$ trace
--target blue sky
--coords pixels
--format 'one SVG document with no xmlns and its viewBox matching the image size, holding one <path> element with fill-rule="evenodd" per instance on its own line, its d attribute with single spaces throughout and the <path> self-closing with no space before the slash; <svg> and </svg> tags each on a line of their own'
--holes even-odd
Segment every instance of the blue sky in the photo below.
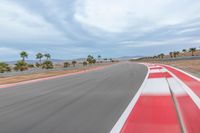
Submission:
<svg viewBox="0 0 200 133">
<path fill-rule="evenodd" d="M 165 53 L 176 50 L 182 50 L 183 48 L 196 47 L 200 46 L 200 0 L 153 0 L 149 1 L 145 0 L 0 0 L 0 61 L 11 60 L 15 60 L 19 58 L 19 51 L 26 50 L 30 54 L 29 59 L 34 59 L 36 52 L 51 53 L 53 58 L 66 59 L 70 59 L 84 57 L 90 54 L 96 55 L 100 54 L 104 57 L 112 57 L 141 55 L 145 56 L 157 54 L 162 52 Z"/>
</svg>

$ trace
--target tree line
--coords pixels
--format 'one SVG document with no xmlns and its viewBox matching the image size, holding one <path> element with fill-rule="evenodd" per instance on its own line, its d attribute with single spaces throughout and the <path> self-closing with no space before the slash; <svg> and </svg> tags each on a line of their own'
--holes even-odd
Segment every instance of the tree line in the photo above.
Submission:
<svg viewBox="0 0 200 133">
<path fill-rule="evenodd" d="M 13 70 L 18 71 L 24 71 L 29 69 L 30 68 L 35 68 L 33 67 L 44 69 L 52 69 L 54 68 L 54 64 L 53 63 L 50 59 L 51 59 L 51 54 L 47 53 L 43 54 L 44 53 L 37 53 L 35 56 L 35 58 L 39 61 L 34 64 L 28 64 L 26 60 L 28 57 L 29 56 L 27 52 L 26 51 L 22 51 L 20 54 L 21 60 L 17 61 L 14 65 L 14 67 L 8 66 L 10 65 L 4 62 L 0 62 L 0 73 L 9 72 Z M 111 59 L 104 58 L 103 60 L 100 54 L 99 56 L 98 54 L 97 59 L 93 56 L 92 55 L 88 55 L 85 61 L 82 62 L 82 65 L 85 66 L 97 63 L 102 63 L 104 59 L 104 61 L 106 61 L 111 60 L 109 61 L 113 62 L 115 61 L 110 58 Z M 76 66 L 77 62 L 78 61 L 74 60 L 70 62 L 64 62 L 63 65 L 64 68 L 70 67 L 72 65 L 74 67 Z M 43 59 L 44 58 L 46 59 Z"/>
<path fill-rule="evenodd" d="M 90 65 L 98 63 L 103 63 L 103 61 L 107 61 L 114 62 L 116 61 L 111 58 L 107 59 L 109 58 L 106 58 L 102 59 L 101 55 L 98 55 L 96 59 L 94 56 L 90 55 L 88 55 L 85 61 L 84 60 L 81 64 L 84 66 Z M 66 68 L 70 66 L 71 64 L 74 68 L 77 63 L 77 61 L 73 60 L 70 65 L 70 62 L 64 62 L 64 68 Z"/>
<path fill-rule="evenodd" d="M 195 56 L 195 52 L 197 51 L 197 48 L 190 48 L 187 50 L 188 49 L 184 49 L 181 51 L 177 51 L 169 52 L 170 59 L 171 58 L 175 58 L 180 55 L 180 53 L 186 54 L 184 53 L 190 52 L 191 54 L 191 56 Z M 166 55 L 163 53 L 161 53 L 161 54 L 150 57 L 145 57 L 145 59 L 163 59 Z"/>
<path fill-rule="evenodd" d="M 34 63 L 36 64 L 28 64 L 26 61 L 26 60 L 28 57 L 28 53 L 24 51 L 23 50 L 20 54 L 21 60 L 17 61 L 17 63 L 15 63 L 13 68 L 10 67 L 9 64 L 5 63 L 6 62 L 1 62 L 0 65 L 0 73 L 7 72 L 11 71 L 12 69 L 16 71 L 24 71 L 30 69 L 28 68 L 39 67 L 37 68 L 41 67 L 43 69 L 51 69 L 53 68 L 53 64 L 50 60 L 51 56 L 49 53 L 44 54 L 40 53 L 36 54 L 36 59 L 38 59 L 41 61 Z M 43 63 L 41 60 L 44 56 L 46 58 Z"/>
</svg>

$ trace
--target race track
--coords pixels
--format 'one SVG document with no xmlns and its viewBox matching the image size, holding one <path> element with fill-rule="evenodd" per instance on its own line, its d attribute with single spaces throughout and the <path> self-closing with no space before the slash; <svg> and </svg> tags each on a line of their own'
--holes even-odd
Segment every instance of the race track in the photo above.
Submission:
<svg viewBox="0 0 200 133">
<path fill-rule="evenodd" d="M 74 75 L 27 84 L 8 88 L 0 88 L 0 133 L 108 133 L 113 127 L 128 105 L 142 84 L 147 72 L 147 68 L 143 65 L 125 62 L 113 65 L 102 69 Z"/>
</svg>

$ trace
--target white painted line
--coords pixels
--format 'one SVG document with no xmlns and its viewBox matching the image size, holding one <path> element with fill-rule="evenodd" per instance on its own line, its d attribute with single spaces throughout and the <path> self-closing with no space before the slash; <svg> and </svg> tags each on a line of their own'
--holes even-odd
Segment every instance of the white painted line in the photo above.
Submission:
<svg viewBox="0 0 200 133">
<path fill-rule="evenodd" d="M 169 78 L 167 79 L 170 87 L 172 91 L 176 96 L 180 96 L 187 95 L 187 94 L 184 88 L 182 88 L 180 83 L 174 78 Z"/>
<path fill-rule="evenodd" d="M 164 73 L 165 72 L 167 72 L 167 70 L 163 68 L 164 69 L 159 70 Z"/>
<path fill-rule="evenodd" d="M 138 91 L 134 97 L 131 101 L 128 106 L 123 113 L 117 122 L 111 130 L 110 133 L 120 133 L 121 130 L 128 117 L 135 105 L 142 92 L 143 89 L 146 85 L 147 80 L 148 80 L 149 73 L 149 69 L 147 66 L 148 70 L 147 74 L 145 78 L 145 79 L 142 84 Z"/>
<path fill-rule="evenodd" d="M 164 69 L 156 69 L 150 70 L 150 73 L 158 73 L 163 72 L 161 73 L 167 72 L 167 70 L 163 68 Z"/>
<path fill-rule="evenodd" d="M 170 95 L 170 92 L 166 78 L 156 78 L 152 79 L 148 79 L 146 85 L 143 90 L 142 93 L 142 95 L 150 95 L 154 96 L 158 95 L 159 96 L 166 95 Z"/>
<path fill-rule="evenodd" d="M 161 71 L 157 69 L 152 69 L 154 70 L 150 70 L 150 73 L 159 73 Z"/>
</svg>

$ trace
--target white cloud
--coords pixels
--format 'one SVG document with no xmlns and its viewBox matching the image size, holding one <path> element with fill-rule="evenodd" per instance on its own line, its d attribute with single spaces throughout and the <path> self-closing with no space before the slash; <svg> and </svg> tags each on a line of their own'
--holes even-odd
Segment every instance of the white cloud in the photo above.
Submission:
<svg viewBox="0 0 200 133">
<path fill-rule="evenodd" d="M 81 57 L 90 53 L 100 53 L 113 56 L 113 55 L 120 56 L 122 48 L 125 54 L 136 54 L 132 51 L 142 48 L 144 54 L 153 53 L 159 50 L 159 48 L 166 50 L 168 49 L 167 45 L 171 45 L 169 49 L 181 47 L 198 45 L 200 32 L 199 28 L 200 26 L 200 0 L 134 0 L 34 0 L 30 1 L 24 0 L 0 0 L 0 60 L 10 55 L 10 59 L 18 59 L 19 53 L 21 49 L 28 50 L 26 51 L 33 50 L 37 52 L 50 52 L 56 58 L 68 58 L 80 56 Z M 29 55 L 35 58 L 34 53 Z M 144 48 L 148 46 L 148 50 Z"/>
<path fill-rule="evenodd" d="M 187 30 L 187 28 L 179 31 L 176 33 L 177 35 L 187 33 L 193 32 L 197 32 L 200 31 L 200 27 L 196 27 L 192 28 L 188 28 Z"/>
<path fill-rule="evenodd" d="M 85 25 L 95 27 L 105 31 L 112 32 L 121 32 L 126 31 L 131 29 L 128 28 L 132 28 L 131 30 L 138 32 L 147 31 L 150 29 L 158 27 L 167 25 L 171 25 L 181 23 L 197 16 L 196 12 L 200 12 L 200 3 L 196 0 L 153 0 L 149 1 L 145 0 L 92 0 L 78 0 L 76 7 L 76 12 L 74 16 L 76 20 Z"/>
<path fill-rule="evenodd" d="M 19 54 L 21 53 L 19 52 L 26 51 L 28 54 L 29 59 L 32 58 L 32 59 L 36 57 L 35 56 L 36 52 L 32 50 L 21 49 L 9 47 L 1 47 L 0 45 L 0 61 L 7 61 L 18 60 L 20 58 Z"/>
<path fill-rule="evenodd" d="M 4 47 L 0 47 L 0 56 L 12 55 L 16 55 L 20 53 L 18 52 L 22 52 L 20 50 L 12 48 Z"/>
<path fill-rule="evenodd" d="M 27 53 L 31 54 L 35 54 L 35 52 L 30 50 L 28 50 L 28 51 L 23 49 L 19 49 L 7 47 L 0 47 L 0 56 L 13 55 L 19 55 L 19 53 L 23 51 L 27 51 Z"/>
<path fill-rule="evenodd" d="M 39 40 L 44 40 L 48 38 L 49 38 L 49 40 L 53 37 L 57 37 L 61 36 L 61 33 L 55 29 L 47 22 L 40 16 L 31 12 L 30 12 L 21 6 L 14 3 L 8 2 L 1 2 L 0 5 L 0 40 L 14 40 L 12 41 L 18 40 L 16 41 L 23 40 L 30 40 L 28 41 L 34 40 L 41 41 Z"/>
<path fill-rule="evenodd" d="M 198 38 L 192 37 L 181 37 L 183 38 L 179 38 L 167 39 L 161 40 L 147 41 L 149 40 L 141 41 L 126 41 L 118 43 L 121 44 L 125 47 L 130 48 L 135 48 L 146 47 L 159 46 L 168 45 L 183 44 L 187 43 L 189 44 L 193 44 L 198 42 L 199 41 Z"/>
</svg>

